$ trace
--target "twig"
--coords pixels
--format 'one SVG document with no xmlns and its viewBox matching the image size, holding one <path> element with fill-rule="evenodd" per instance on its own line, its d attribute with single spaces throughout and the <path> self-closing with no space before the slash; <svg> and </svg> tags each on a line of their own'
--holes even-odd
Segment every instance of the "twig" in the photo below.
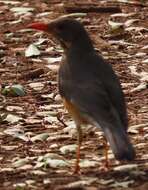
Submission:
<svg viewBox="0 0 148 190">
<path fill-rule="evenodd" d="M 63 120 L 63 118 L 62 120 L 60 114 L 57 114 L 57 118 L 60 123 L 65 127 L 67 127 L 67 126 Z"/>
<path fill-rule="evenodd" d="M 100 7 L 90 6 L 92 5 L 86 6 L 82 6 L 80 7 L 72 5 L 66 5 L 64 8 L 66 12 L 71 13 L 76 12 L 87 13 L 91 12 L 100 13 L 111 13 L 122 12 L 120 8 L 121 7 L 116 6 Z"/>
</svg>

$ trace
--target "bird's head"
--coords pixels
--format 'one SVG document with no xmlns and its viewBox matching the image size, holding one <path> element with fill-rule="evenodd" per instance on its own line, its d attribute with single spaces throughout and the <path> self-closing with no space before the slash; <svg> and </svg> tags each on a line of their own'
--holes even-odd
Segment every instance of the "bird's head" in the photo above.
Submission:
<svg viewBox="0 0 148 190">
<path fill-rule="evenodd" d="M 57 19 L 49 23 L 33 23 L 27 26 L 30 28 L 39 30 L 44 31 L 48 33 L 53 35 L 61 44 L 64 48 L 69 48 L 73 43 L 78 42 L 82 39 L 85 35 L 88 36 L 87 33 L 84 28 L 82 24 L 78 21 L 73 19 L 67 18 L 59 18 L 61 19 Z"/>
</svg>

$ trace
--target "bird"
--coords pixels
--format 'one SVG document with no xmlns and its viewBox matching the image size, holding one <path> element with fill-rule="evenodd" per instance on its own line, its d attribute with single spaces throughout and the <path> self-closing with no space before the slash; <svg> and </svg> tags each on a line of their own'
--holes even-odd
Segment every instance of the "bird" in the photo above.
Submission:
<svg viewBox="0 0 148 190">
<path fill-rule="evenodd" d="M 102 55 L 96 52 L 89 34 L 81 22 L 75 19 L 65 17 L 53 20 L 47 23 L 39 22 L 29 24 L 28 28 L 39 30 L 43 31 L 53 36 L 61 46 L 63 49 L 63 56 L 58 73 L 58 88 L 64 104 L 75 123 L 77 131 L 77 141 L 76 160 L 74 173 L 79 173 L 80 169 L 80 150 L 82 143 L 82 125 L 86 125 L 90 124 L 99 128 L 103 131 L 105 137 L 109 144 L 116 159 L 120 161 L 124 160 L 129 161 L 133 161 L 135 158 L 135 150 L 127 134 L 128 124 L 128 117 L 124 94 L 118 77 L 110 64 L 104 59 Z"/>
</svg>

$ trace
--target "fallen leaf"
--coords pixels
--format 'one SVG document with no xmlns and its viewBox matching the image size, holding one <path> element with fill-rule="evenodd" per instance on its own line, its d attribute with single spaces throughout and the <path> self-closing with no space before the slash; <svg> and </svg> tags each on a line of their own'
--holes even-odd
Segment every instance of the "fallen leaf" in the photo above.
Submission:
<svg viewBox="0 0 148 190">
<path fill-rule="evenodd" d="M 47 164 L 51 167 L 55 168 L 60 167 L 64 167 L 69 165 L 66 161 L 62 160 L 54 159 L 50 159 L 50 158 L 46 160 L 46 164 Z"/>
<path fill-rule="evenodd" d="M 58 57 L 43 58 L 50 64 L 54 64 L 52 63 L 60 62 L 62 58 L 62 56 Z"/>
<path fill-rule="evenodd" d="M 30 159 L 26 158 L 21 159 L 20 157 L 20 159 L 12 163 L 12 166 L 16 168 L 26 165 L 29 161 L 29 160 Z"/>
<path fill-rule="evenodd" d="M 34 175 L 41 176 L 46 175 L 46 172 L 39 170 L 33 170 L 29 172 Z"/>
<path fill-rule="evenodd" d="M 47 16 L 51 14 L 53 14 L 53 12 L 41 12 L 43 13 L 39 13 L 35 16 L 38 17 L 43 17 Z"/>
<path fill-rule="evenodd" d="M 21 117 L 11 114 L 8 114 L 6 118 L 4 120 L 10 123 L 14 123 L 13 124 L 18 122 L 18 121 L 22 119 Z"/>
<path fill-rule="evenodd" d="M 134 92 L 141 91 L 147 88 L 147 84 L 146 83 L 142 83 L 140 84 L 136 87 L 130 90 L 132 91 L 129 92 Z"/>
<path fill-rule="evenodd" d="M 59 70 L 59 65 L 46 65 L 46 67 L 48 67 L 51 71 L 56 72 Z"/>
<path fill-rule="evenodd" d="M 133 16 L 137 13 L 116 13 L 109 16 L 113 18 L 116 17 L 128 17 Z"/>
<path fill-rule="evenodd" d="M 57 117 L 55 117 L 50 115 L 50 116 L 45 117 L 44 120 L 45 121 L 49 123 L 51 123 L 58 122 L 58 121 Z"/>
<path fill-rule="evenodd" d="M 9 128 L 5 130 L 4 129 L 4 133 L 12 136 L 15 138 L 18 138 L 27 142 L 30 140 L 28 136 L 26 136 L 26 135 L 23 130 L 22 130 L 18 128 L 12 127 L 14 128 Z"/>
<path fill-rule="evenodd" d="M 114 34 L 118 34 L 123 32 L 124 30 L 124 23 L 112 22 L 114 21 L 109 20 L 108 23 L 110 27 L 110 32 Z"/>
<path fill-rule="evenodd" d="M 70 184 L 65 185 L 65 190 L 66 188 L 69 189 L 79 189 L 83 187 L 84 186 L 88 186 L 97 181 L 98 181 L 98 178 L 92 177 L 84 177 L 84 179 L 83 180 L 79 180 L 74 182 L 68 183 Z"/>
<path fill-rule="evenodd" d="M 23 86 L 19 84 L 15 84 L 17 85 L 7 86 L 2 90 L 2 94 L 8 96 L 25 96 L 25 94 L 26 94 Z"/>
<path fill-rule="evenodd" d="M 10 9 L 11 11 L 16 13 L 16 15 L 27 14 L 25 13 L 31 12 L 35 9 L 34 8 L 26 7 L 14 7 Z"/>
<path fill-rule="evenodd" d="M 128 27 L 132 25 L 134 23 L 140 20 L 138 19 L 131 19 L 127 20 L 124 24 L 124 26 Z"/>
<path fill-rule="evenodd" d="M 58 144 L 55 143 L 51 145 L 50 146 L 51 149 L 58 148 Z"/>
<path fill-rule="evenodd" d="M 103 185 L 107 185 L 113 183 L 115 181 L 113 179 L 109 179 L 107 180 L 103 179 L 99 179 L 99 183 Z"/>
<path fill-rule="evenodd" d="M 66 122 L 67 127 L 63 128 L 63 132 L 65 133 L 69 133 L 67 134 L 71 135 L 71 137 L 73 137 L 77 135 L 77 131 L 74 121 L 68 121 L 70 122 Z"/>
<path fill-rule="evenodd" d="M 23 111 L 23 108 L 19 106 L 7 106 L 6 109 L 8 111 L 20 111 L 18 112 Z"/>
<path fill-rule="evenodd" d="M 32 142 L 39 141 L 45 141 L 49 136 L 49 134 L 47 133 L 41 133 L 43 134 L 39 134 L 35 136 L 30 139 Z"/>
<path fill-rule="evenodd" d="M 138 166 L 137 164 L 128 164 L 119 166 L 113 168 L 113 170 L 118 171 L 126 171 L 137 170 Z"/>
<path fill-rule="evenodd" d="M 141 48 L 143 50 L 144 50 L 148 49 L 148 45 L 146 45 Z"/>
<path fill-rule="evenodd" d="M 4 0 L 0 0 L 0 3 L 9 4 L 13 5 L 20 4 L 20 2 L 18 1 L 12 1 L 6 0 L 8 1 Z"/>
<path fill-rule="evenodd" d="M 44 84 L 41 82 L 32 82 L 34 83 L 29 83 L 29 86 L 35 90 L 37 91 L 41 91 L 44 87 Z"/>
<path fill-rule="evenodd" d="M 34 180 L 27 180 L 24 182 L 28 185 L 31 185 L 36 183 L 36 181 Z"/>
<path fill-rule="evenodd" d="M 141 62 L 144 63 L 148 64 L 148 59 L 146 59 Z"/>
<path fill-rule="evenodd" d="M 64 135 L 60 134 L 61 135 L 51 136 L 48 138 L 48 141 L 50 141 L 57 140 L 55 141 L 61 140 L 65 140 L 70 138 L 72 136 L 68 135 Z"/>
<path fill-rule="evenodd" d="M 14 150 L 18 148 L 18 146 L 14 146 L 16 145 L 12 146 L 2 145 L 1 148 L 5 150 L 10 151 Z"/>
<path fill-rule="evenodd" d="M 13 184 L 13 188 L 14 186 L 16 190 L 25 190 L 23 189 L 27 186 L 26 185 L 25 183 L 15 183 L 17 184 Z"/>
<path fill-rule="evenodd" d="M 49 153 L 45 154 L 42 158 L 41 156 L 41 160 L 45 160 L 49 158 L 52 159 L 64 160 L 64 157 L 58 154 L 54 153 Z"/>
<path fill-rule="evenodd" d="M 130 187 L 128 186 L 134 183 L 134 180 L 128 180 L 130 181 L 118 182 L 116 181 L 115 183 L 110 185 L 110 187 L 116 187 L 114 188 L 118 187 L 127 188 Z"/>
<path fill-rule="evenodd" d="M 135 56 L 138 57 L 143 57 L 147 55 L 147 54 L 143 52 L 138 52 L 140 53 L 136 53 Z"/>
<path fill-rule="evenodd" d="M 10 167 L 12 168 L 5 167 L 7 168 L 2 168 L 1 167 L 0 172 L 13 172 L 14 170 L 14 168 Z"/>
<path fill-rule="evenodd" d="M 26 94 L 23 86 L 19 84 L 15 84 L 17 85 L 12 85 L 11 87 L 11 91 L 14 91 L 12 92 L 18 96 L 25 96 L 25 94 Z"/>
<path fill-rule="evenodd" d="M 52 111 L 41 111 L 36 113 L 37 116 L 42 117 L 55 116 L 58 114 L 56 113 L 58 112 L 54 111 L 50 110 Z"/>
<path fill-rule="evenodd" d="M 25 56 L 28 57 L 37 56 L 41 54 L 39 50 L 34 44 L 30 44 L 26 50 L 25 52 Z"/>
<path fill-rule="evenodd" d="M 43 180 L 43 184 L 45 184 L 46 185 L 51 183 L 51 180 L 48 178 L 47 178 Z"/>
<path fill-rule="evenodd" d="M 65 161 L 63 157 L 57 154 L 52 153 L 48 153 L 48 154 L 43 155 L 45 156 L 40 156 L 38 159 L 37 163 L 35 167 L 36 168 L 44 167 L 49 166 L 55 168 L 60 167 L 64 167 L 69 165 L 69 163 Z"/>
<path fill-rule="evenodd" d="M 62 154 L 67 154 L 72 152 L 76 152 L 77 145 L 76 144 L 72 144 L 70 145 L 66 145 L 61 147 L 60 150 Z"/>
<path fill-rule="evenodd" d="M 80 163 L 80 167 L 84 168 L 89 167 L 94 167 L 99 163 L 97 161 L 89 160 L 81 160 Z"/>
<path fill-rule="evenodd" d="M 145 147 L 146 145 L 147 147 L 147 143 L 138 143 L 140 144 L 136 144 L 135 147 L 141 149 Z"/>
<path fill-rule="evenodd" d="M 87 16 L 87 13 L 70 13 L 72 14 L 67 14 L 63 16 L 60 17 L 62 18 L 64 18 L 67 17 L 65 18 L 70 17 L 77 17 L 75 18 L 79 17 L 83 17 Z"/>
<path fill-rule="evenodd" d="M 32 117 L 27 117 L 29 118 L 25 119 L 25 122 L 28 124 L 35 124 L 42 123 L 42 120 L 41 119 L 37 119 Z"/>
</svg>

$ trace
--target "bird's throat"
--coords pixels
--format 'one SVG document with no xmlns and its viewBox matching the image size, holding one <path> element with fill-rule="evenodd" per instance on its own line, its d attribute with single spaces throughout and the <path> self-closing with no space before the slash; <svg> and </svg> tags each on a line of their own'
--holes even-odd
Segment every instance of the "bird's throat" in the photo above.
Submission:
<svg viewBox="0 0 148 190">
<path fill-rule="evenodd" d="M 61 45 L 64 50 L 65 53 L 69 52 L 68 51 L 71 46 L 71 44 L 67 42 L 60 39 L 61 40 L 59 40 Z"/>
</svg>

